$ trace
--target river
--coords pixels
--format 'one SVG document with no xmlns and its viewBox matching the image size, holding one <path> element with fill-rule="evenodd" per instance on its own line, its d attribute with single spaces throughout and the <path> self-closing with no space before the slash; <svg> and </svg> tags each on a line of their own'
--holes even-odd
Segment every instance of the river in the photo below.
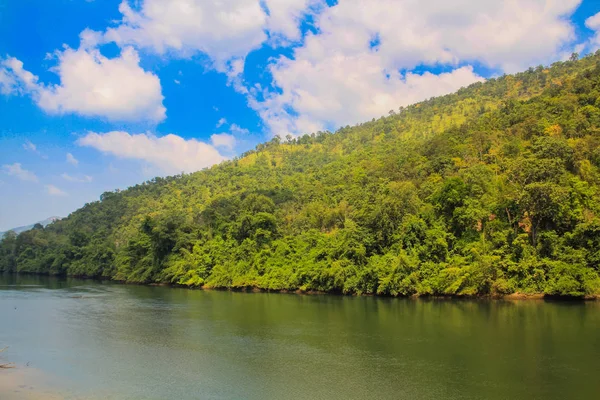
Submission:
<svg viewBox="0 0 600 400">
<path fill-rule="evenodd" d="M 0 354 L 0 363 L 14 362 L 16 369 L 0 369 L 0 398 L 4 400 L 41 399 L 402 399 L 600 399 L 600 302 L 406 299 L 212 291 L 127 285 L 70 279 L 24 276 L 0 276 L 0 348 L 9 347 Z"/>
</svg>

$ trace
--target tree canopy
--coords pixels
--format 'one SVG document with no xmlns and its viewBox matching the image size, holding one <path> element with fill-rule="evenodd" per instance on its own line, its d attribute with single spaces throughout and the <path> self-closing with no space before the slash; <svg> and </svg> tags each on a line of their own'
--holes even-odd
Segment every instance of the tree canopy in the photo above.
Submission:
<svg viewBox="0 0 600 400">
<path fill-rule="evenodd" d="M 62 220 L 15 235 L 9 233 L 0 243 L 0 271 L 95 277 L 138 283 L 164 282 L 193 287 L 244 288 L 253 287 L 269 290 L 313 290 L 351 294 L 406 295 L 473 295 L 527 293 L 567 296 L 600 295 L 600 53 L 478 83 L 452 94 L 405 107 L 370 122 L 283 140 L 279 136 L 234 159 L 196 173 L 154 179 L 123 191 L 108 192 Z"/>
</svg>

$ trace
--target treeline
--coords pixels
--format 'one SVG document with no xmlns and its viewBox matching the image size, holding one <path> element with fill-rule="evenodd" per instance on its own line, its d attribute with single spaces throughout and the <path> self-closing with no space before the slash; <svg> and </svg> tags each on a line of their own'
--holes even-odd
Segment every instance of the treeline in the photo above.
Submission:
<svg viewBox="0 0 600 400">
<path fill-rule="evenodd" d="M 314 290 L 345 293 L 391 295 L 471 295 L 527 293 L 567 296 L 600 295 L 600 53 L 478 83 L 452 94 L 389 112 L 389 116 L 335 132 L 320 132 L 296 138 L 275 138 L 239 158 L 196 173 L 152 180 L 124 191 L 104 193 L 99 201 L 85 206 L 63 220 L 16 235 L 8 234 L 0 244 L 0 271 L 96 277 L 139 283 L 166 282 L 189 286 L 236 288 L 256 287 L 268 290 Z"/>
</svg>

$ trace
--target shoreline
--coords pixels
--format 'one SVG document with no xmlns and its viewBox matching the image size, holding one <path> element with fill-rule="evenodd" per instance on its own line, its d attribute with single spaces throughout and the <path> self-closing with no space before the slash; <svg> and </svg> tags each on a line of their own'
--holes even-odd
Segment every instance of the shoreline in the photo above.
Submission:
<svg viewBox="0 0 600 400">
<path fill-rule="evenodd" d="M 323 295 L 357 297 L 373 297 L 386 298 L 436 300 L 507 300 L 511 301 L 520 300 L 555 301 L 573 301 L 575 302 L 600 301 L 600 294 L 596 295 L 572 296 L 548 295 L 541 293 L 524 293 L 518 292 L 507 294 L 455 295 L 402 295 L 396 296 L 372 294 L 364 294 L 320 291 L 316 290 L 287 289 L 273 290 L 265 289 L 255 286 L 234 288 L 222 287 L 190 286 L 183 285 L 165 282 L 151 282 L 147 283 L 137 282 L 130 282 L 97 277 L 66 275 L 55 275 L 38 273 L 18 272 L 2 273 L 8 275 L 44 276 L 58 278 L 70 278 L 103 282 L 108 282 L 126 285 L 133 285 L 153 287 L 164 287 L 194 290 L 217 291 L 224 291 L 246 293 L 270 293 L 304 295 Z"/>
<path fill-rule="evenodd" d="M 15 365 L 15 367 L 8 370 L 0 370 L 0 398 L 10 400 L 58 400 L 68 398 L 79 398 L 63 392 L 55 385 L 50 375 L 47 373 L 38 369 L 19 365 Z"/>
<path fill-rule="evenodd" d="M 292 290 L 288 289 L 274 290 L 270 290 L 257 287 L 230 288 L 224 287 L 193 287 L 182 285 L 166 283 L 137 283 L 109 280 L 109 282 L 115 282 L 127 285 L 132 284 L 138 284 L 144 286 L 150 286 L 178 288 L 194 290 L 217 291 L 224 291 L 246 293 L 273 293 L 284 294 L 307 295 L 321 295 L 351 297 L 374 297 L 381 298 L 437 300 L 533 300 L 556 301 L 595 301 L 600 300 L 600 295 L 589 295 L 577 297 L 571 296 L 565 296 L 547 295 L 543 293 L 523 293 L 517 292 L 509 294 L 456 295 L 402 295 L 396 296 L 372 294 L 365 294 L 333 292 L 310 290 L 305 291 L 300 289 Z"/>
</svg>

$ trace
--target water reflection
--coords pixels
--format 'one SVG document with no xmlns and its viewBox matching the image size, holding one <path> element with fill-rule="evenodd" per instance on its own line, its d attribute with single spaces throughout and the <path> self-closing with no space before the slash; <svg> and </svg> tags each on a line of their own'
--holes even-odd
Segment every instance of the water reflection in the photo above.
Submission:
<svg viewBox="0 0 600 400">
<path fill-rule="evenodd" d="M 413 399 L 596 398 L 600 392 L 598 380 L 600 347 L 600 308 L 598 303 L 569 303 L 534 301 L 463 301 L 392 299 L 364 297 L 312 296 L 259 293 L 237 293 L 120 285 L 108 283 L 29 277 L 13 277 L 0 281 L 0 317 L 11 324 L 0 326 L 0 346 L 11 344 L 17 362 L 30 361 L 43 371 L 54 371 L 74 393 L 89 394 L 107 389 L 114 398 L 372 398 Z"/>
</svg>

